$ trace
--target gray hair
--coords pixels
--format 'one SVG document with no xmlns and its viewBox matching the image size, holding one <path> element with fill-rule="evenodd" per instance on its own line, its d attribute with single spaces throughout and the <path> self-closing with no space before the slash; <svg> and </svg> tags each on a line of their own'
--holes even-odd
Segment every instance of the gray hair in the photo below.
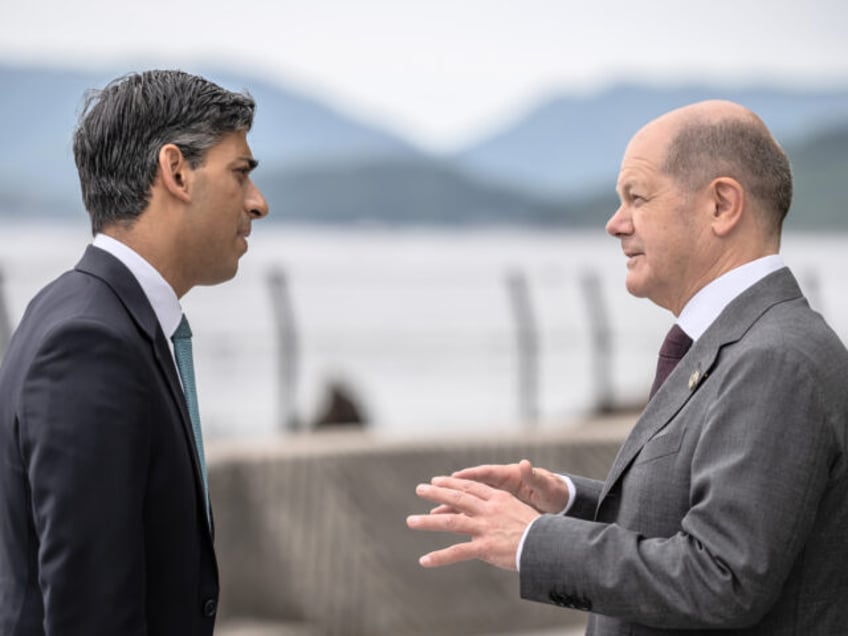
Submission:
<svg viewBox="0 0 848 636">
<path fill-rule="evenodd" d="M 203 78 L 179 71 L 153 70 L 118 78 L 102 89 L 88 92 L 73 140 L 73 149 L 80 180 L 83 201 L 91 219 L 92 230 L 95 234 L 116 221 L 134 221 L 149 204 L 152 184 L 157 173 L 159 151 L 165 144 L 176 144 L 193 169 L 204 163 L 207 151 L 229 133 L 251 129 L 256 104 L 249 94 L 231 92 Z"/>
<path fill-rule="evenodd" d="M 703 187 L 713 179 L 722 176 L 734 178 L 761 204 L 770 221 L 771 229 L 778 233 L 791 204 L 793 187 L 790 164 L 786 154 L 759 120 L 753 117 L 749 119 L 725 119 L 713 122 L 698 120 L 684 124 L 669 144 L 663 168 L 665 173 L 692 190 Z"/>
</svg>

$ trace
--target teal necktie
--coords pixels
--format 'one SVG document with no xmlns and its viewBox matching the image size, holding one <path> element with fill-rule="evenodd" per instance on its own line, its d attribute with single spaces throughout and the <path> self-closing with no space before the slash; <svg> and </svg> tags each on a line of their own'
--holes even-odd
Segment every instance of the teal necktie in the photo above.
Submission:
<svg viewBox="0 0 848 636">
<path fill-rule="evenodd" d="M 171 338 L 173 343 L 176 363 L 181 379 L 188 410 L 192 424 L 193 434 L 203 482 L 207 519 L 211 526 L 209 504 L 207 474 L 201 428 L 193 363 L 192 341 L 191 343 L 192 332 L 184 314 L 178 326 Z"/>
</svg>

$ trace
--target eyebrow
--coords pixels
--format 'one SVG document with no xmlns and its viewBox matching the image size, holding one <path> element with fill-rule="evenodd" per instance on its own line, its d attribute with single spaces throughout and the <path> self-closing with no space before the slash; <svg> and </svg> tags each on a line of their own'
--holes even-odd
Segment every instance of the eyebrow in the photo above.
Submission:
<svg viewBox="0 0 848 636">
<path fill-rule="evenodd" d="M 645 185 L 637 179 L 629 178 L 616 186 L 616 191 L 620 196 L 624 195 L 625 196 L 629 195 L 635 189 L 642 189 Z"/>
</svg>

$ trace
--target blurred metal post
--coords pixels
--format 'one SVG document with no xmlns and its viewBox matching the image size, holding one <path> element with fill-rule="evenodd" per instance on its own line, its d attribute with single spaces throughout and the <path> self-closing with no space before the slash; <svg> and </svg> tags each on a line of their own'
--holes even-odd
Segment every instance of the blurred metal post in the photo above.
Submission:
<svg viewBox="0 0 848 636">
<path fill-rule="evenodd" d="M 535 426 L 538 420 L 538 394 L 539 340 L 537 327 L 526 277 L 522 271 L 514 270 L 507 273 L 506 278 L 507 290 L 515 322 L 517 351 L 517 384 L 519 417 L 529 427 Z"/>
<path fill-rule="evenodd" d="M 12 328 L 9 309 L 6 301 L 4 273 L 0 268 L 0 359 L 1 361 L 11 338 Z"/>
<path fill-rule="evenodd" d="M 590 362 L 594 393 L 594 408 L 597 413 L 609 413 L 615 411 L 615 406 L 612 385 L 612 336 L 608 312 L 601 291 L 601 282 L 597 272 L 586 270 L 580 274 L 580 288 L 586 304 L 590 334 Z"/>
<path fill-rule="evenodd" d="M 268 273 L 267 280 L 271 297 L 277 345 L 278 397 L 279 429 L 285 431 L 296 431 L 301 427 L 296 411 L 296 389 L 298 369 L 298 347 L 294 313 L 286 275 L 282 268 L 274 267 Z"/>
</svg>

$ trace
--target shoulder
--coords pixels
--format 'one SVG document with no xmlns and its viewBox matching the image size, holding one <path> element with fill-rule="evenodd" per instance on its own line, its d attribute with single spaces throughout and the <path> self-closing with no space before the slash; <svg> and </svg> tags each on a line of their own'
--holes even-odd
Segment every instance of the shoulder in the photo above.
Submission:
<svg viewBox="0 0 848 636">
<path fill-rule="evenodd" d="M 737 411 L 751 407 L 770 413 L 774 421 L 769 424 L 770 430 L 781 426 L 780 419 L 786 424 L 803 422 L 803 428 L 808 431 L 816 427 L 843 427 L 848 409 L 848 394 L 844 386 L 848 371 L 848 351 L 839 337 L 821 316 L 810 308 L 806 300 L 801 297 L 772 305 L 750 324 L 739 339 L 727 343 L 720 348 L 712 375 L 715 403 L 725 405 Z"/>
<path fill-rule="evenodd" d="M 806 300 L 802 297 L 773 305 L 756 320 L 739 343 L 743 350 L 749 349 L 761 352 L 769 351 L 774 355 L 788 356 L 798 360 L 799 364 L 813 368 L 831 369 L 834 365 L 848 370 L 848 351 L 840 338 L 820 314 L 812 310 Z"/>
<path fill-rule="evenodd" d="M 90 361 L 92 367 L 120 359 L 139 356 L 139 348 L 146 340 L 123 302 L 106 283 L 88 274 L 70 270 L 48 285 L 30 302 L 11 341 L 4 357 L 3 370 L 21 379 L 34 373 L 49 375 L 56 372 L 66 360 L 74 360 L 80 373 L 83 361 Z"/>
<path fill-rule="evenodd" d="M 31 301 L 21 321 L 19 330 L 28 331 L 32 337 L 43 336 L 51 332 L 83 324 L 91 326 L 100 325 L 103 330 L 119 329 L 122 324 L 130 321 L 130 316 L 123 302 L 109 285 L 94 276 L 78 271 L 70 271 L 46 287 Z"/>
</svg>

